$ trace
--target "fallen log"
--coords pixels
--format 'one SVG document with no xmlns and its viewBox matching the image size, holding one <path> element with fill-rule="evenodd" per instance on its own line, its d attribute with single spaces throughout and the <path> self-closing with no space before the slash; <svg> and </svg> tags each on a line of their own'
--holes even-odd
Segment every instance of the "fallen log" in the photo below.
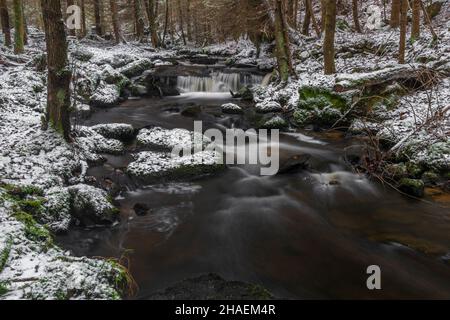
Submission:
<svg viewBox="0 0 450 320">
<path fill-rule="evenodd" d="M 336 78 L 334 89 L 335 92 L 344 92 L 356 89 L 363 89 L 369 87 L 386 84 L 394 81 L 405 80 L 415 80 L 424 85 L 427 80 L 423 76 L 424 72 L 432 72 L 435 71 L 422 65 L 416 65 L 412 64 L 410 65 L 400 65 L 382 69 L 367 73 L 345 74 L 339 74 Z"/>
</svg>

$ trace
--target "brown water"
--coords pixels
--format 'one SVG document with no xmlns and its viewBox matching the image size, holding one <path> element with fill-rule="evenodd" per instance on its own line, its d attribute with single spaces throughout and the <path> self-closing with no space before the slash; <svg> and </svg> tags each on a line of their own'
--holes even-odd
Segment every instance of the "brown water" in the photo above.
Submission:
<svg viewBox="0 0 450 320">
<path fill-rule="evenodd" d="M 113 174 L 115 168 L 124 168 L 130 160 L 129 156 L 117 157 L 109 156 L 107 165 L 90 169 L 89 173 L 99 178 L 107 177 L 129 187 L 118 199 L 121 207 L 122 222 L 114 227 L 74 229 L 68 234 L 57 238 L 63 247 L 72 250 L 76 255 L 119 257 L 128 252 L 131 262 L 131 271 L 140 288 L 137 298 L 144 298 L 181 280 L 210 272 L 217 273 L 229 280 L 238 280 L 261 284 L 279 297 L 300 299 L 323 298 L 389 298 L 450 298 L 450 210 L 441 205 L 412 200 L 352 172 L 343 159 L 343 149 L 356 141 L 305 132 L 281 135 L 281 158 L 304 153 L 311 155 L 311 170 L 272 177 L 257 176 L 257 168 L 246 166 L 231 167 L 221 174 L 198 180 L 179 182 L 169 182 L 137 187 L 125 177 Z M 220 105 L 233 99 L 227 94 L 192 94 L 173 98 L 130 101 L 117 108 L 99 111 L 87 121 L 87 125 L 115 122 L 132 124 L 138 128 L 155 125 L 167 128 L 193 128 L 193 120 L 204 120 L 204 128 L 213 127 L 223 128 L 238 127 L 247 128 L 252 125 L 247 119 L 254 117 L 250 110 L 243 116 L 223 116 L 220 111 Z M 369 265 L 380 265 L 382 272 L 382 291 L 369 291 L 366 286 L 366 270 Z M 146 216 L 137 217 L 132 209 L 136 203 L 146 203 L 153 211 Z M 202 111 L 192 117 L 182 116 L 182 111 L 193 105 L 202 106 Z"/>
</svg>

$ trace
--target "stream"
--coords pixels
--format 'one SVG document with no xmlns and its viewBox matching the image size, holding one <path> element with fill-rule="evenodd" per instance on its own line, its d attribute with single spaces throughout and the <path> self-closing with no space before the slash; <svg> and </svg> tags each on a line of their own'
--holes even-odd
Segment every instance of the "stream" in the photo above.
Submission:
<svg viewBox="0 0 450 320">
<path fill-rule="evenodd" d="M 113 227 L 74 228 L 68 233 L 57 237 L 58 244 L 80 256 L 121 257 L 126 251 L 130 259 L 131 272 L 139 287 L 137 299 L 143 299 L 180 281 L 208 273 L 216 273 L 228 280 L 236 280 L 262 285 L 277 297 L 293 299 L 337 298 L 374 299 L 409 298 L 450 298 L 450 216 L 448 209 L 439 205 L 410 199 L 382 185 L 354 172 L 344 160 L 344 149 L 359 142 L 340 134 L 318 133 L 311 131 L 299 131 L 280 134 L 280 158 L 284 159 L 301 154 L 310 154 L 310 169 L 264 178 L 254 166 L 229 166 L 224 172 L 201 179 L 174 182 L 164 181 L 150 185 L 138 185 L 121 172 L 132 160 L 129 153 L 122 156 L 105 155 L 108 163 L 89 169 L 88 174 L 100 179 L 106 177 L 126 188 L 117 198 L 121 211 L 121 222 Z M 182 128 L 193 130 L 193 120 L 202 120 L 204 129 L 249 128 L 255 115 L 249 105 L 231 97 L 229 90 L 237 91 L 241 86 L 264 82 L 262 75 L 244 76 L 235 73 L 217 74 L 210 77 L 180 76 L 177 83 L 182 92 L 181 96 L 130 100 L 113 109 L 100 109 L 83 123 L 89 126 L 102 123 L 128 123 L 137 128 L 158 126 L 169 129 Z M 382 271 L 382 290 L 367 290 L 367 267 L 371 265 L 379 265 Z M 226 115 L 221 112 L 221 104 L 234 102 L 245 109 L 245 115 Z M 136 204 L 146 204 L 151 212 L 144 216 L 137 216 L 133 209 Z"/>
</svg>

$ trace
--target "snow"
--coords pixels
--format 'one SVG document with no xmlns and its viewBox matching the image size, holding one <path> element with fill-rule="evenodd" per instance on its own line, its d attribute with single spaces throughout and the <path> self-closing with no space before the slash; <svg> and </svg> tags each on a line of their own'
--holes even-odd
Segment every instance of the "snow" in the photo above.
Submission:
<svg viewBox="0 0 450 320">
<path fill-rule="evenodd" d="M 5 201 L 0 207 L 0 252 L 9 249 L 9 254 L 4 269 L 0 271 L 0 281 L 7 289 L 7 293 L 0 297 L 0 299 L 103 299 L 117 299 L 121 296 L 111 284 L 111 278 L 118 272 L 110 263 L 105 260 L 72 257 L 67 253 L 55 246 L 28 239 L 25 234 L 25 227 L 12 216 L 11 203 Z M 4 195 L 1 190 L 0 195 Z"/>
<path fill-rule="evenodd" d="M 184 178 L 188 176 L 192 177 L 217 171 L 221 166 L 221 157 L 218 153 L 211 151 L 202 151 L 191 155 L 180 157 L 174 157 L 169 153 L 155 152 L 150 151 L 146 152 L 141 152 L 135 156 L 135 161 L 130 164 L 127 169 L 127 172 L 136 177 L 145 179 L 152 178 L 168 177 L 179 178 Z"/>
<path fill-rule="evenodd" d="M 108 139 L 114 139 L 122 141 L 128 141 L 134 137 L 135 130 L 132 125 L 127 124 L 113 123 L 107 124 L 101 124 L 90 127 L 93 130 L 104 137 Z"/>
<path fill-rule="evenodd" d="M 150 129 L 141 129 L 137 137 L 137 141 L 139 145 L 149 147 L 153 146 L 161 148 L 170 151 L 175 147 L 188 148 L 193 147 L 193 143 L 198 141 L 199 142 L 203 141 L 202 144 L 204 145 L 208 142 L 207 138 L 200 134 L 192 132 L 188 130 L 182 129 L 177 129 L 169 130 L 157 127 Z"/>
<path fill-rule="evenodd" d="M 223 113 L 234 114 L 238 114 L 243 113 L 243 109 L 239 106 L 233 103 L 228 103 L 221 106 L 221 108 Z"/>
</svg>

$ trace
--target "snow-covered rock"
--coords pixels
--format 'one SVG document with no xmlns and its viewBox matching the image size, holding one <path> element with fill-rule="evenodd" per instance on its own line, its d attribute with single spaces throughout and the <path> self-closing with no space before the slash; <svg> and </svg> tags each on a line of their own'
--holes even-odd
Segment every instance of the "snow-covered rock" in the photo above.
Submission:
<svg viewBox="0 0 450 320">
<path fill-rule="evenodd" d="M 209 139 L 201 134 L 192 132 L 188 130 L 184 129 L 177 129 L 169 130 L 158 127 L 149 129 L 142 129 L 139 133 L 137 137 L 137 141 L 139 145 L 146 147 L 155 147 L 163 149 L 167 151 L 171 151 L 175 147 L 193 147 L 195 142 L 203 146 L 209 143 Z"/>
<path fill-rule="evenodd" d="M 72 215 L 85 225 L 96 224 L 106 224 L 115 222 L 119 219 L 118 211 L 112 204 L 106 192 L 100 189 L 88 185 L 80 184 L 78 185 L 68 187 L 68 190 L 72 198 L 71 200 L 72 206 Z"/>
<path fill-rule="evenodd" d="M 268 120 L 263 123 L 262 128 L 269 129 L 285 129 L 289 126 L 286 120 L 283 118 L 277 115 Z"/>
<path fill-rule="evenodd" d="M 96 163 L 102 160 L 100 154 L 104 153 L 111 154 L 122 154 L 125 148 L 124 144 L 120 141 L 115 139 L 108 139 L 101 135 L 91 128 L 82 126 L 78 130 L 78 136 L 76 139 L 77 144 L 83 153 L 87 160 Z"/>
<path fill-rule="evenodd" d="M 259 103 L 257 103 L 255 107 L 257 112 L 261 113 L 265 113 L 280 112 L 284 109 L 282 107 L 278 102 L 269 100 L 266 100 Z"/>
<path fill-rule="evenodd" d="M 129 78 L 131 78 L 136 77 L 140 75 L 145 71 L 153 67 L 153 64 L 150 60 L 146 59 L 140 59 L 138 60 L 133 62 L 119 69 L 119 72 L 123 74 L 125 76 Z"/>
<path fill-rule="evenodd" d="M 118 105 L 120 100 L 120 90 L 118 86 L 114 84 L 109 84 L 103 83 L 96 89 L 90 98 L 90 102 L 92 106 L 99 107 L 112 107 Z"/>
<path fill-rule="evenodd" d="M 170 153 L 154 152 L 141 152 L 135 156 L 135 161 L 128 166 L 127 171 L 129 174 L 137 178 L 146 180 L 158 178 L 180 179 L 199 176 L 216 172 L 224 168 L 221 157 L 218 153 L 210 151 L 202 151 L 189 156 L 173 157 Z"/>
<path fill-rule="evenodd" d="M 114 139 L 127 142 L 133 139 L 135 134 L 135 130 L 132 125 L 127 124 L 111 123 L 106 124 L 101 124 L 93 126 L 90 128 L 107 139 Z"/>
<path fill-rule="evenodd" d="M 221 106 L 222 110 L 223 113 L 232 114 L 239 114 L 243 113 L 243 109 L 239 106 L 233 103 L 228 103 Z"/>
</svg>

